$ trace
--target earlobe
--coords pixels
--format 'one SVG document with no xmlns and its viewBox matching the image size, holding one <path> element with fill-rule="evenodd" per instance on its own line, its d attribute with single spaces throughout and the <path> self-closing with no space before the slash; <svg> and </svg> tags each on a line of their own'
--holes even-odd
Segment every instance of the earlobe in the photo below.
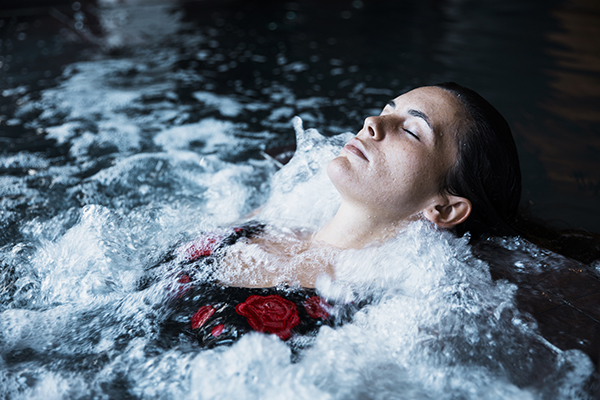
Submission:
<svg viewBox="0 0 600 400">
<path fill-rule="evenodd" d="M 472 209 L 472 203 L 467 199 L 462 197 L 450 195 L 443 196 L 444 201 L 441 201 L 434 205 L 424 210 L 423 213 L 426 218 L 441 228 L 450 228 L 464 222 L 470 214 Z"/>
</svg>

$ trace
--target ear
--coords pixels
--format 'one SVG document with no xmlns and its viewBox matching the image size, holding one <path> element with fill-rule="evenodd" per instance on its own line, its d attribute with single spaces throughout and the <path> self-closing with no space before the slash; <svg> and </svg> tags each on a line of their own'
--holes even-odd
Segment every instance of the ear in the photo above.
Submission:
<svg viewBox="0 0 600 400">
<path fill-rule="evenodd" d="M 434 223 L 441 228 L 450 228 L 463 222 L 468 218 L 472 210 L 472 203 L 467 199 L 462 197 L 451 195 L 440 196 L 438 201 L 433 205 L 423 210 L 423 215 L 430 221 Z"/>
</svg>

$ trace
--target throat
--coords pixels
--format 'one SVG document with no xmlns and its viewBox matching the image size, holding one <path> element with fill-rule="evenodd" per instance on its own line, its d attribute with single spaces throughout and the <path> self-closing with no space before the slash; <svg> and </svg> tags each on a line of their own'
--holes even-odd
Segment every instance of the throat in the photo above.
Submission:
<svg viewBox="0 0 600 400">
<path fill-rule="evenodd" d="M 315 235 L 315 240 L 326 243 L 331 246 L 341 249 L 360 249 L 371 243 L 385 240 L 394 236 L 407 225 L 407 221 L 392 221 L 375 217 L 371 215 L 363 210 L 358 210 L 342 203 L 335 216 Z"/>
</svg>

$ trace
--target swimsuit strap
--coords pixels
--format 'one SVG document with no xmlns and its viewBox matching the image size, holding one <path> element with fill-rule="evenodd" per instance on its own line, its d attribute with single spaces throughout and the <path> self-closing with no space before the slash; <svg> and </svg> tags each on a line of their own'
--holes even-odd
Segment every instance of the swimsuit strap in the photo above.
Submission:
<svg viewBox="0 0 600 400">
<path fill-rule="evenodd" d="M 221 249 L 232 245 L 242 238 L 249 238 L 263 231 L 266 224 L 251 222 L 246 224 L 238 226 L 222 231 L 207 232 L 191 241 L 184 243 L 178 242 L 171 246 L 167 252 L 157 261 L 144 269 L 148 273 L 138 281 L 137 289 L 142 290 L 147 288 L 159 280 L 161 272 L 159 267 L 163 267 L 171 263 L 176 262 L 179 266 L 179 268 L 184 270 L 191 266 L 208 265 L 214 263 L 215 252 Z M 186 281 L 185 273 L 179 276 L 178 280 L 181 282 Z"/>
<path fill-rule="evenodd" d="M 263 231 L 264 231 L 265 224 L 255 223 L 250 223 L 244 225 L 232 228 L 229 232 L 213 232 L 207 233 L 180 247 L 175 251 L 178 257 L 182 258 L 184 263 L 194 262 L 200 259 L 212 256 L 215 251 L 232 245 L 242 238 L 249 238 Z"/>
</svg>

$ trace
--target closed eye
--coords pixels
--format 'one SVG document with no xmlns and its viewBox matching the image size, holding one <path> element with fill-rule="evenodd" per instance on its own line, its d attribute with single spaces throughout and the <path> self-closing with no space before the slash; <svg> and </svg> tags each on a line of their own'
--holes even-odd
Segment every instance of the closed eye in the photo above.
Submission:
<svg viewBox="0 0 600 400">
<path fill-rule="evenodd" d="M 421 141 L 421 139 L 415 134 L 411 131 L 407 129 L 403 128 L 404 131 L 409 134 L 415 138 L 419 141 Z"/>
</svg>

